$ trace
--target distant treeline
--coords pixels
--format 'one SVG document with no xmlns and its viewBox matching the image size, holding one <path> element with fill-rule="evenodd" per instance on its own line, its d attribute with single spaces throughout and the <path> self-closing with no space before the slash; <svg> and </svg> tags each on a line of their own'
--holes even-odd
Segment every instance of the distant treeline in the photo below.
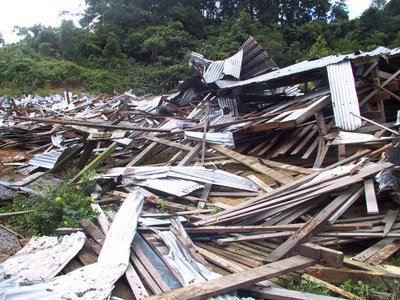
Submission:
<svg viewBox="0 0 400 300">
<path fill-rule="evenodd" d="M 337 53 L 347 53 L 356 50 L 371 50 L 380 45 L 391 47 L 400 46 L 400 0 L 374 0 L 358 19 L 349 20 L 346 0 L 310 0 L 297 1 L 291 0 L 228 0 L 214 1 L 192 0 L 86 0 L 87 8 L 80 20 L 81 28 L 74 26 L 73 22 L 64 20 L 59 28 L 36 25 L 29 28 L 16 27 L 18 34 L 23 38 L 19 43 L 0 47 L 0 92 L 9 91 L 15 93 L 30 92 L 40 88 L 67 87 L 78 87 L 93 91 L 111 93 L 133 88 L 140 93 L 155 93 L 164 92 L 176 86 L 177 82 L 192 74 L 187 65 L 190 51 L 199 52 L 212 59 L 223 59 L 233 54 L 249 35 L 254 36 L 281 68 L 300 60 Z"/>
</svg>

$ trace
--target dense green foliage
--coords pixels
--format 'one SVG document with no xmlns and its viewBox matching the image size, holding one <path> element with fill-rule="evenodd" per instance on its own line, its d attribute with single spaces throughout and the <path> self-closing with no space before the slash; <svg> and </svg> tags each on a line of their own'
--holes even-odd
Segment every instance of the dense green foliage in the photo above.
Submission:
<svg viewBox="0 0 400 300">
<path fill-rule="evenodd" d="M 36 235 L 48 235 L 53 233 L 56 228 L 61 227 L 79 227 L 79 221 L 86 219 L 95 219 L 96 214 L 92 209 L 90 205 L 95 200 L 88 195 L 88 191 L 93 190 L 93 184 L 70 186 L 65 184 L 60 186 L 50 187 L 45 188 L 43 195 L 34 195 L 32 194 L 27 197 L 20 196 L 16 197 L 10 206 L 1 209 L 7 212 L 14 211 L 33 210 L 33 212 L 26 215 L 12 217 L 10 220 L 11 225 L 16 228 L 20 232 Z"/>
<path fill-rule="evenodd" d="M 303 59 L 358 50 L 370 50 L 380 45 L 392 47 L 400 46 L 400 0 L 373 0 L 371 6 L 357 19 L 349 21 L 346 0 L 305 0 L 301 1 L 285 0 L 223 0 L 217 1 L 197 0 L 85 0 L 88 6 L 81 18 L 81 27 L 74 26 L 73 22 L 64 20 L 59 28 L 54 28 L 37 25 L 27 28 L 15 28 L 23 40 L 17 44 L 0 46 L 0 88 L 12 88 L 19 92 L 27 92 L 47 86 L 81 87 L 86 89 L 110 93 L 135 87 L 138 92 L 157 93 L 171 89 L 181 80 L 190 74 L 187 63 L 191 49 L 213 59 L 221 59 L 233 54 L 249 35 L 253 35 L 276 61 L 282 67 Z"/>
</svg>

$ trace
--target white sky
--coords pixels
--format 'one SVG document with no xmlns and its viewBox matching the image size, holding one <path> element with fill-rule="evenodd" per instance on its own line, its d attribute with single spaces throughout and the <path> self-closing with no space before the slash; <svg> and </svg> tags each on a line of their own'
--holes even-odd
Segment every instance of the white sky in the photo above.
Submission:
<svg viewBox="0 0 400 300">
<path fill-rule="evenodd" d="M 78 13 L 83 11 L 85 7 L 85 0 L 0 0 L 0 30 L 6 43 L 12 43 L 18 41 L 19 37 L 12 32 L 15 25 L 23 27 L 28 27 L 40 23 L 47 26 L 59 26 L 62 19 L 72 19 L 69 16 L 61 17 L 58 15 L 62 11 L 69 11 L 72 13 Z M 350 18 L 357 18 L 369 5 L 371 0 L 347 0 Z M 75 17 L 75 21 L 80 18 Z"/>
</svg>

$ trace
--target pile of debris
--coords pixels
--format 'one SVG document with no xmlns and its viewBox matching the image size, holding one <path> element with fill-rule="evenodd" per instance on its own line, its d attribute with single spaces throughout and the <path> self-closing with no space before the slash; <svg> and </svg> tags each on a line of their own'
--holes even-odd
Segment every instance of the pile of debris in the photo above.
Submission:
<svg viewBox="0 0 400 300">
<path fill-rule="evenodd" d="M 0 152 L 14 154 L 3 158 L 3 165 L 20 174 L 21 180 L 0 180 L 0 186 L 20 192 L 38 193 L 27 186 L 42 176 L 64 170 L 72 165 L 78 170 L 68 184 L 77 184 L 91 171 L 96 170 L 99 185 L 112 186 L 111 190 L 103 187 L 93 208 L 99 213 L 98 226 L 88 220 L 81 221 L 81 228 L 58 228 L 59 237 L 34 237 L 27 245 L 1 265 L 0 299 L 35 298 L 98 299 L 113 295 L 128 299 L 204 299 L 220 295 L 224 298 L 255 297 L 265 299 L 317 299 L 313 294 L 285 289 L 277 278 L 300 276 L 325 287 L 338 296 L 353 299 L 362 298 L 337 286 L 346 281 L 374 283 L 380 280 L 398 278 L 400 268 L 384 263 L 400 249 L 400 231 L 398 182 L 400 105 L 400 49 L 377 48 L 373 51 L 331 56 L 306 61 L 281 69 L 251 36 L 235 55 L 225 60 L 213 61 L 193 52 L 189 63 L 198 73 L 180 83 L 175 93 L 154 97 L 138 97 L 131 91 L 112 97 L 102 95 L 78 97 L 68 93 L 50 97 L 0 98 Z M 122 203 L 117 214 L 103 211 L 101 204 Z M 0 213 L 0 219 L 29 212 Z M 371 293 L 380 299 L 391 299 L 389 293 Z M 166 212 L 155 212 L 154 207 L 165 208 Z M 319 299 L 338 299 L 330 296 L 318 296 Z"/>
</svg>

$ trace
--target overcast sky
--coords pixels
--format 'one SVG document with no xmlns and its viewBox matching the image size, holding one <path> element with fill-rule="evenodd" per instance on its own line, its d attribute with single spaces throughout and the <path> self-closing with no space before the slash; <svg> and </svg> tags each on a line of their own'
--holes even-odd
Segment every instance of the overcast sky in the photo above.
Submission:
<svg viewBox="0 0 400 300">
<path fill-rule="evenodd" d="M 65 11 L 69 11 L 74 14 L 84 11 L 85 5 L 85 0 L 0 0 L 0 30 L 7 44 L 17 41 L 18 37 L 12 32 L 15 25 L 23 27 L 28 27 L 40 23 L 47 26 L 59 26 L 63 17 L 59 16 L 60 12 Z M 369 5 L 372 0 L 347 0 L 349 10 L 350 18 L 358 17 Z M 80 17 L 75 17 L 76 24 L 79 18 Z M 63 18 L 67 18 L 71 19 L 71 17 L 66 16 Z"/>
</svg>

